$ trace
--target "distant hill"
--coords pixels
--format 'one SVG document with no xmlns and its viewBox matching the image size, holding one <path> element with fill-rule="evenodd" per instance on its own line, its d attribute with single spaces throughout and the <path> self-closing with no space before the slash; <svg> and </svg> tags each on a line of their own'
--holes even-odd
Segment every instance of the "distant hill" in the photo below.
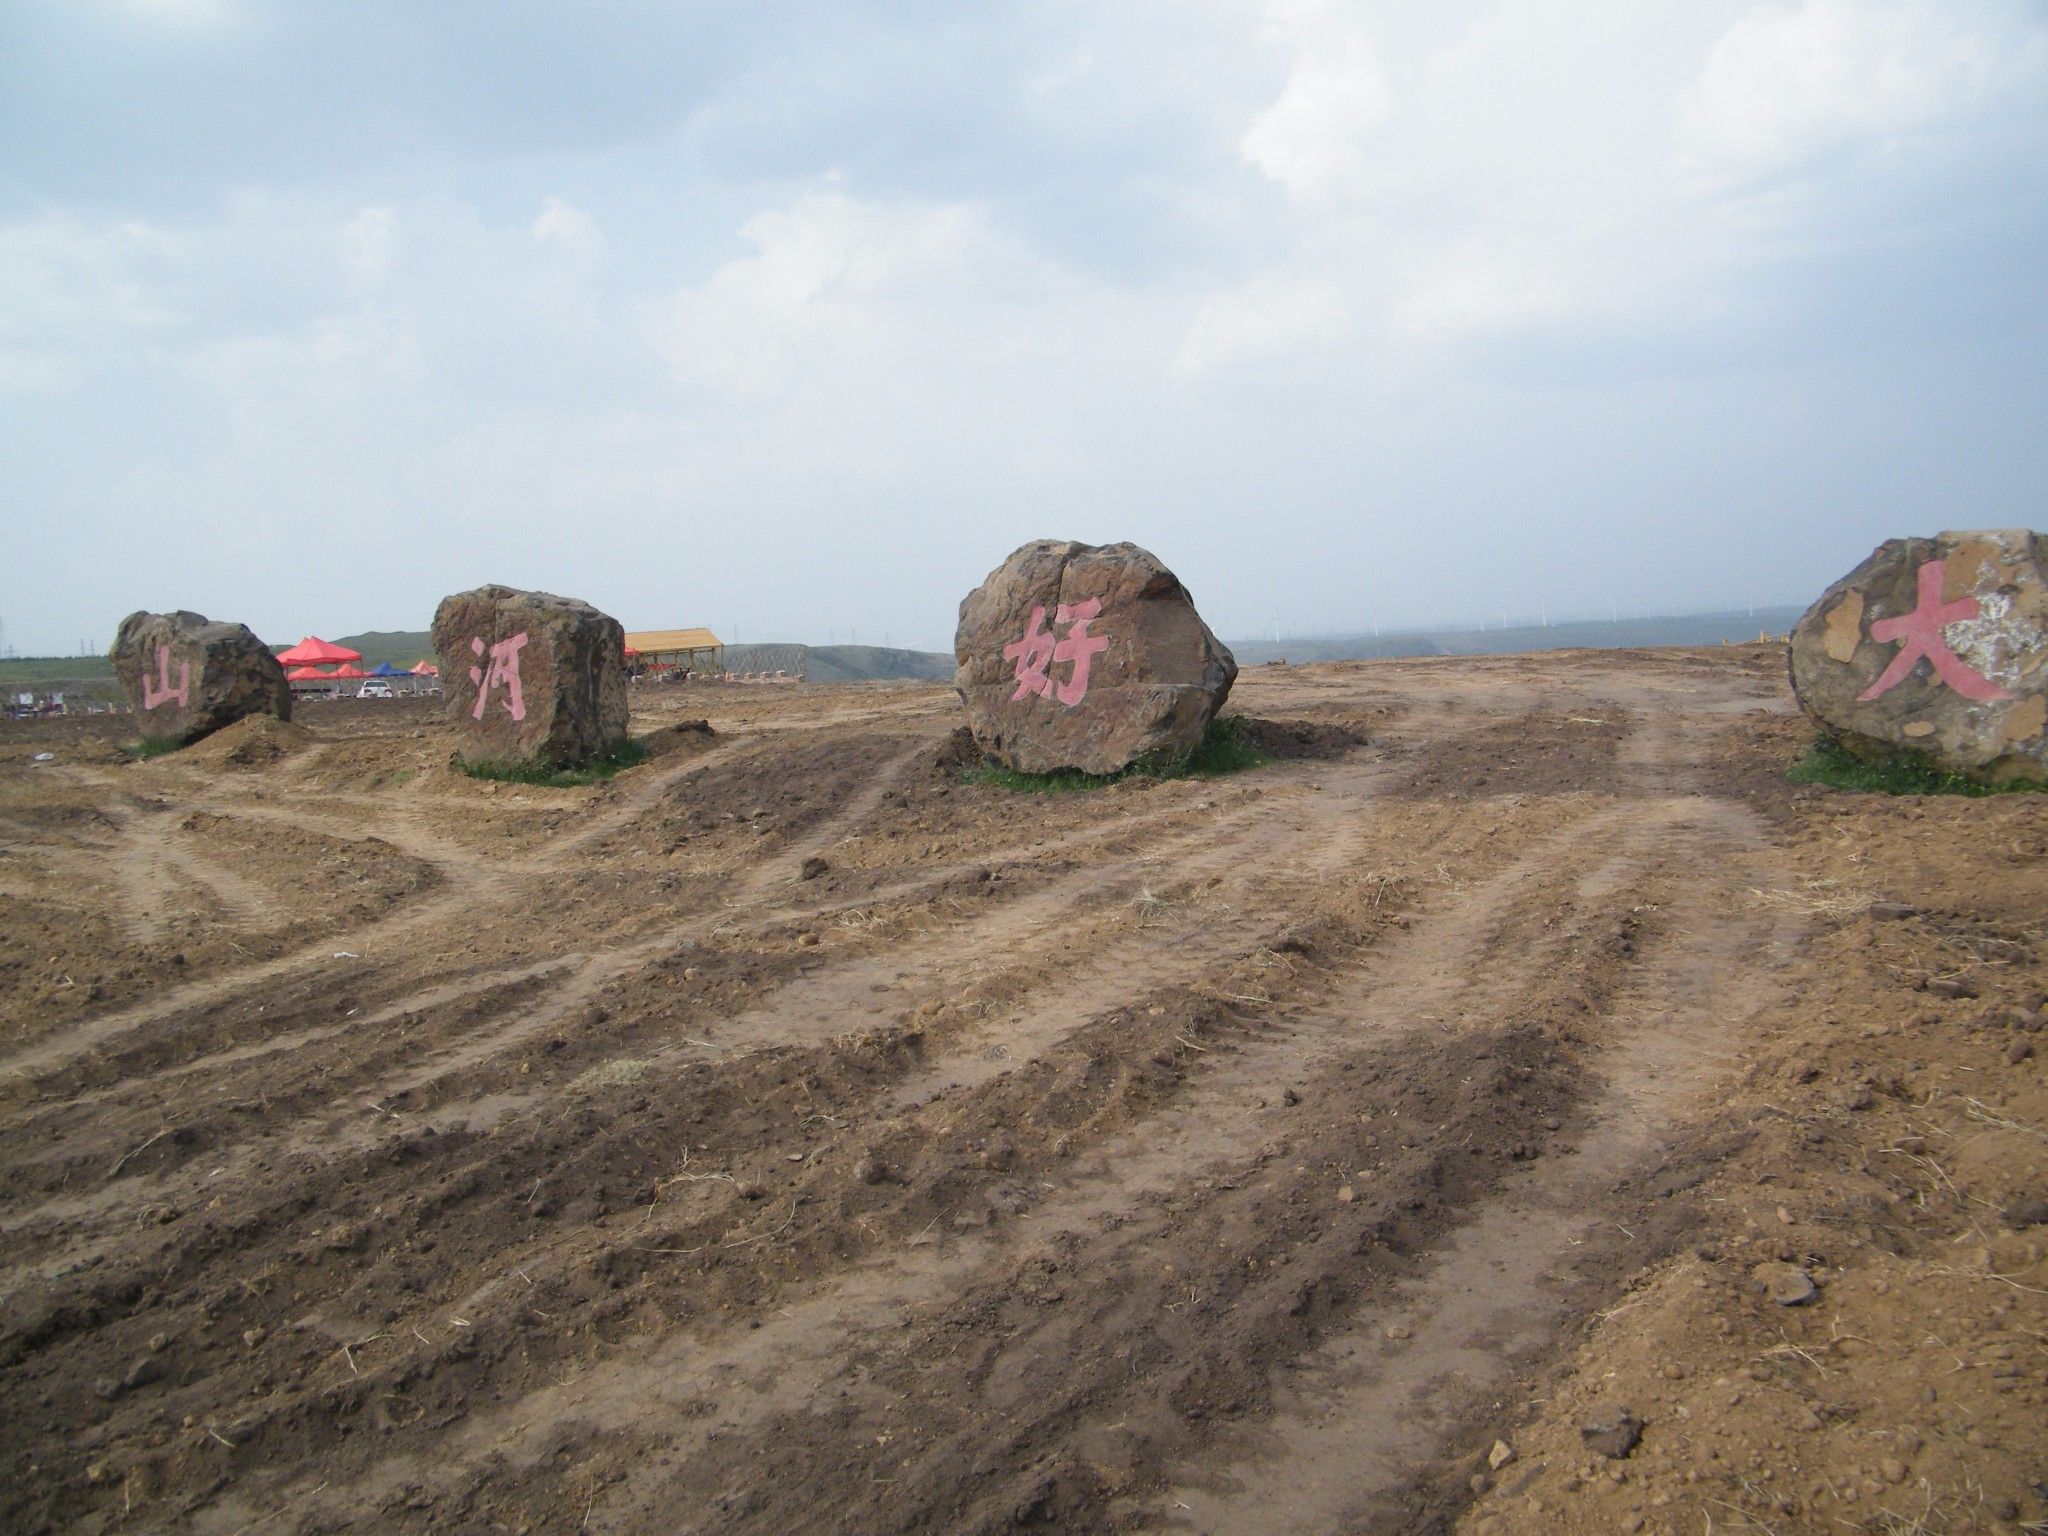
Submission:
<svg viewBox="0 0 2048 1536">
<path fill-rule="evenodd" d="M 1228 642 L 1241 665 L 1253 667 L 1278 658 L 1297 664 L 1319 661 L 1438 655 L 1508 654 L 1571 648 L 1622 648 L 1713 645 L 1754 641 L 1760 634 L 1783 635 L 1805 611 L 1795 607 L 1773 607 L 1716 613 L 1477 630 L 1433 630 L 1374 636 L 1322 637 Z"/>
<path fill-rule="evenodd" d="M 854 645 L 817 647 L 798 644 L 763 644 L 759 645 L 728 645 L 725 649 L 725 666 L 735 672 L 782 670 L 801 674 L 810 682 L 836 682 L 878 680 L 951 680 L 955 663 L 950 655 L 902 649 Z"/>
<path fill-rule="evenodd" d="M 104 680 L 110 682 L 113 678 L 112 663 L 106 656 L 11 658 L 0 660 L 0 682 L 25 687 Z"/>
<path fill-rule="evenodd" d="M 726 646 L 725 665 L 734 672 L 771 672 L 780 670 L 803 675 L 815 683 L 888 679 L 950 680 L 955 666 L 950 655 L 870 646 L 807 646 L 802 643 L 768 643 Z M 334 638 L 336 643 L 362 652 L 367 667 L 386 660 L 408 667 L 433 653 L 427 632 L 368 632 Z"/>
<path fill-rule="evenodd" d="M 1805 611 L 1800 607 L 1776 607 L 1693 615 L 1626 619 L 1617 622 L 1589 621 L 1494 630 L 1432 631 L 1430 636 L 1446 654 L 1499 654 L 1572 648 L 1623 648 L 1669 646 L 1702 646 L 1755 641 L 1761 633 L 1775 636 L 1787 633 Z"/>
<path fill-rule="evenodd" d="M 1259 666 L 1279 659 L 1296 665 L 1324 661 L 1440 655 L 1442 649 L 1430 638 L 1417 634 L 1400 635 L 1291 638 L 1278 641 L 1253 639 L 1226 642 L 1241 667 Z"/>
<path fill-rule="evenodd" d="M 331 643 L 361 652 L 365 667 L 372 667 L 381 662 L 390 662 L 408 669 L 420 660 L 433 658 L 434 650 L 428 632 L 393 631 L 389 632 L 370 632 L 333 638 Z M 273 647 L 281 652 L 297 641 Z"/>
<path fill-rule="evenodd" d="M 1298 664 L 1331 660 L 1513 653 L 1559 649 L 1713 645 L 1754 641 L 1760 634 L 1785 635 L 1804 611 L 1794 606 L 1702 614 L 1477 630 L 1429 630 L 1394 634 L 1231 641 L 1231 649 L 1243 667 L 1281 659 Z M 786 671 L 819 682 L 882 680 L 951 680 L 955 664 L 950 654 L 871 646 L 810 646 L 792 642 L 727 646 L 727 666 L 734 671 Z M 111 666 L 106 656 L 0 659 L 0 689 L 45 691 L 55 688 L 114 698 Z M 366 668 L 386 661 L 405 668 L 434 653 L 426 631 L 382 631 L 335 637 L 335 642 L 362 653 Z"/>
</svg>

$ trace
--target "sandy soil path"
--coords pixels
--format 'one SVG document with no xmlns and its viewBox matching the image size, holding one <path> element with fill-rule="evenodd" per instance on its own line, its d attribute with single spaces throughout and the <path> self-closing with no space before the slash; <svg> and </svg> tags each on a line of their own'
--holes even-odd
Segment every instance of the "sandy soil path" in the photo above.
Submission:
<svg viewBox="0 0 2048 1536">
<path fill-rule="evenodd" d="M 0 870 L 25 959 L 0 996 L 1 1521 L 25 1530 L 749 1531 L 1683 1529 L 1879 1521 L 1918 1475 L 1954 1530 L 1967 1474 L 1987 1530 L 2026 1520 L 2029 1377 L 1984 1375 L 1953 1450 L 1922 1404 L 1918 1460 L 1855 1451 L 1814 1478 L 1712 1459 L 1716 1446 L 1788 1446 L 1794 1407 L 1822 1423 L 1840 1361 L 1747 1289 L 1749 1269 L 1815 1223 L 1797 1262 L 1847 1296 L 1854 1264 L 1920 1263 L 1978 1230 L 1996 1301 L 1965 1274 L 1954 1307 L 1985 1352 L 2018 1340 L 2048 1289 L 2020 1211 L 2031 1153 L 1975 1174 L 1957 1127 L 2033 1143 L 2039 1061 L 1946 1005 L 2026 1014 L 2041 976 L 2037 802 L 1848 807 L 1783 780 L 1804 738 L 1765 648 L 1258 669 L 1232 706 L 1273 726 L 1291 755 L 1239 777 L 1024 798 L 956 775 L 946 693 L 921 687 L 715 691 L 639 700 L 656 759 L 595 790 L 486 787 L 447 772 L 441 726 L 412 707 L 341 711 L 304 733 L 128 765 L 82 750 L 40 770 L 0 748 Z M 1640 1376 L 1647 1449 L 1616 1478 L 1576 1446 L 1574 1413 Z M 1745 1410 L 1740 1391 L 1661 1374 L 1682 1339 L 1685 1358 L 1774 1373 Z M 1697 1339 L 1682 1295 L 1710 1297 L 1722 1331 Z"/>
</svg>

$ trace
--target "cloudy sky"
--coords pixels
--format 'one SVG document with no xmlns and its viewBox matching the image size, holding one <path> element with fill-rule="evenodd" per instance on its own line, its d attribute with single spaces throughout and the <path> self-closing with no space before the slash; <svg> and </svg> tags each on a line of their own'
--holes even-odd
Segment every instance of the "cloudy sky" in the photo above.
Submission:
<svg viewBox="0 0 2048 1536">
<path fill-rule="evenodd" d="M 268 639 L 424 626 L 443 593 L 491 580 L 584 596 L 635 627 L 706 622 L 730 639 L 863 640 L 948 649 L 958 598 L 1025 538 L 1136 539 L 1173 565 L 1226 636 L 1529 616 L 1805 601 L 1888 534 L 2048 521 L 2048 9 L 2036 0 L 1450 0 L 1428 5 L 1301 0 L 1058 0 L 1014 5 L 449 0 L 0 0 L 0 624 L 22 654 L 104 644 L 130 609 L 184 607 L 248 622 Z"/>
</svg>

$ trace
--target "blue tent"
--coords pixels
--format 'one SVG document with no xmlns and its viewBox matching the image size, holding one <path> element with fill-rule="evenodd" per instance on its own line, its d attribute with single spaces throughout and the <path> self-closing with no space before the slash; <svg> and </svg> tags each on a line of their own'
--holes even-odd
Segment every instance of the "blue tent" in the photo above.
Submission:
<svg viewBox="0 0 2048 1536">
<path fill-rule="evenodd" d="M 368 675 L 374 677 L 386 677 L 411 676 L 405 669 L 397 668 L 387 661 L 379 664 L 376 668 L 372 669 Z"/>
</svg>

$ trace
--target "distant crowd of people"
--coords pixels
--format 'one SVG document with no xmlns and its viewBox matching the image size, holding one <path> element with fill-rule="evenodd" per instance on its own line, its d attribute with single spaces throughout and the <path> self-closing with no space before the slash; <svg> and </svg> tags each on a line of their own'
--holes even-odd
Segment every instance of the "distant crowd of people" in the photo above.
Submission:
<svg viewBox="0 0 2048 1536">
<path fill-rule="evenodd" d="M 21 691 L 8 693 L 5 697 L 5 716 L 9 719 L 39 719 L 66 715 L 116 713 L 127 712 L 124 704 L 94 699 L 70 697 L 62 690 L 43 693 Z"/>
<path fill-rule="evenodd" d="M 807 680 L 802 672 L 792 673 L 785 669 L 747 672 L 717 671 L 696 671 L 678 668 L 658 669 L 629 669 L 628 680 L 632 683 L 672 684 L 681 683 L 766 684 L 781 683 L 800 683 Z"/>
</svg>

